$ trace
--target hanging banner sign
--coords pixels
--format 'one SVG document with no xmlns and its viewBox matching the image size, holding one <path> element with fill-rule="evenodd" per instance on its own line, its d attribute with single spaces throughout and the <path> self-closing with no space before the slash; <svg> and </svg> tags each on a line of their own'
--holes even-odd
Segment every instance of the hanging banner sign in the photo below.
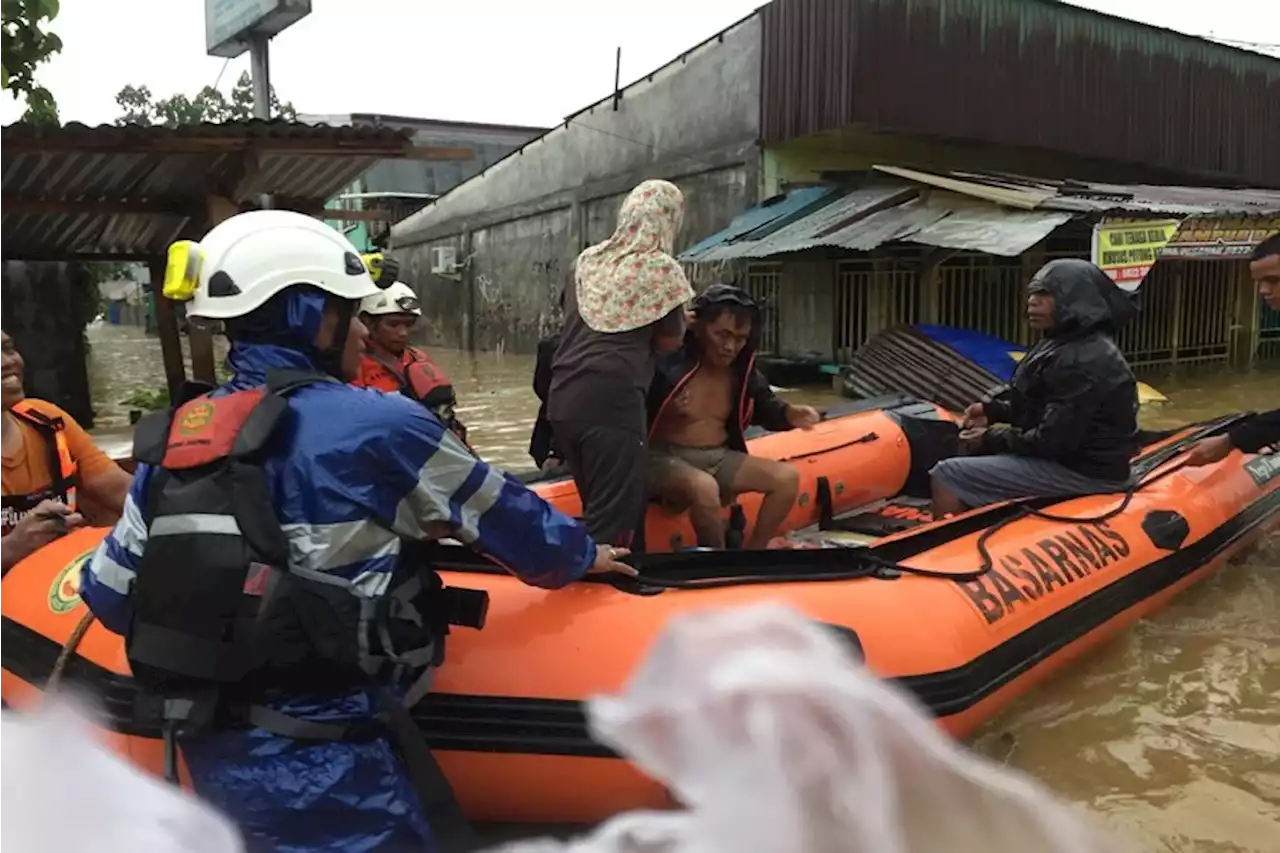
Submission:
<svg viewBox="0 0 1280 853">
<path fill-rule="evenodd" d="M 1179 220 L 1158 220 L 1130 221 L 1105 219 L 1094 226 L 1092 244 L 1092 261 L 1101 268 L 1119 285 L 1127 289 L 1135 289 L 1145 277 L 1165 246 L 1176 234 L 1180 224 Z"/>
<path fill-rule="evenodd" d="M 1173 239 L 1159 251 L 1159 258 L 1171 258 L 1209 260 L 1222 260 L 1247 258 L 1258 243 L 1271 234 L 1280 231 L 1280 217 L 1262 218 L 1197 218 L 1184 219 Z"/>
</svg>

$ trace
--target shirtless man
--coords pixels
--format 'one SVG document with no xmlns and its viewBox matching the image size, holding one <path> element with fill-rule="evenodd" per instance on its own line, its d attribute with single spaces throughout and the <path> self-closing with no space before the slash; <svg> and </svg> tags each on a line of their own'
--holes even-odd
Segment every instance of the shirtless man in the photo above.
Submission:
<svg viewBox="0 0 1280 853">
<path fill-rule="evenodd" d="M 725 530 L 720 511 L 741 493 L 756 492 L 764 495 L 756 524 L 745 542 L 746 548 L 764 549 L 795 503 L 799 485 L 799 471 L 786 463 L 748 456 L 744 432 L 753 423 L 773 431 L 812 427 L 821 417 L 812 407 L 791 405 L 776 397 L 766 379 L 754 366 L 754 352 L 758 342 L 760 307 L 749 294 L 735 286 L 719 284 L 710 287 L 695 300 L 692 321 L 681 348 L 661 357 L 649 396 L 650 440 L 648 477 L 651 494 L 673 509 L 688 509 L 701 547 L 724 548 Z"/>
</svg>

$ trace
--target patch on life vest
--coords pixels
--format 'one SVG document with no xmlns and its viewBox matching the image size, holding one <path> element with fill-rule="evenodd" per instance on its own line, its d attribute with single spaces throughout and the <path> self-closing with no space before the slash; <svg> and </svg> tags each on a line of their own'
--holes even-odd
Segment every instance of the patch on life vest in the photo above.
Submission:
<svg viewBox="0 0 1280 853">
<path fill-rule="evenodd" d="M 243 425 L 266 394 L 266 389 L 259 388 L 237 392 L 218 398 L 200 398 L 191 401 L 178 408 L 174 415 L 168 438 L 168 442 L 162 466 L 170 470 L 197 468 L 228 456 Z"/>
<path fill-rule="evenodd" d="M 48 602 L 51 611 L 57 614 L 64 614 L 81 605 L 80 584 L 82 568 L 92 555 L 96 549 L 91 549 L 78 556 L 56 574 L 49 591 Z"/>
<path fill-rule="evenodd" d="M 205 430 L 212 421 L 216 410 L 215 405 L 209 401 L 202 400 L 194 403 L 189 407 L 185 407 L 181 410 L 178 428 L 180 433 L 187 436 L 193 436 Z"/>
<path fill-rule="evenodd" d="M 1264 486 L 1280 474 L 1280 451 L 1266 455 L 1261 455 L 1247 462 L 1243 466 L 1258 486 Z"/>
</svg>

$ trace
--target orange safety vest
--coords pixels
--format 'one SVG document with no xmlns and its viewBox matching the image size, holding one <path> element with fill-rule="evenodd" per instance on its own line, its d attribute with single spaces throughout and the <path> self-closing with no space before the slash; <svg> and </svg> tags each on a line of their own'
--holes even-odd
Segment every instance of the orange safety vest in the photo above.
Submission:
<svg viewBox="0 0 1280 853">
<path fill-rule="evenodd" d="M 19 521 L 43 500 L 54 500 L 63 503 L 72 511 L 76 511 L 76 488 L 78 484 L 78 465 L 72 456 L 65 432 L 65 423 L 61 417 L 52 417 L 41 412 L 27 400 L 13 406 L 9 413 L 35 428 L 42 437 L 49 456 L 49 466 L 53 479 L 48 488 L 35 493 L 4 495 L 2 499 L 3 534 L 7 535 Z"/>
<path fill-rule="evenodd" d="M 456 405 L 456 395 L 449 378 L 425 353 L 413 347 L 407 347 L 398 364 L 376 353 L 368 353 L 363 357 L 359 377 L 354 384 L 393 393 L 399 391 L 433 409 L 438 406 Z"/>
<path fill-rule="evenodd" d="M 398 364 L 371 351 L 363 356 L 358 377 L 353 384 L 359 387 L 371 388 L 390 393 L 399 392 L 421 403 L 430 411 L 451 431 L 469 447 L 466 427 L 455 415 L 456 393 L 448 376 L 421 350 L 408 345 Z"/>
</svg>

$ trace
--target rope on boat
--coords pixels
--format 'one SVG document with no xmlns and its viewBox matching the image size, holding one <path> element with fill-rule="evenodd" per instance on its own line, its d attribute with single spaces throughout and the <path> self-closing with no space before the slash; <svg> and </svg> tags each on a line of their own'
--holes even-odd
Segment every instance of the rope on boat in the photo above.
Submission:
<svg viewBox="0 0 1280 853">
<path fill-rule="evenodd" d="M 59 685 L 66 667 L 77 649 L 79 644 L 95 620 L 93 612 L 86 607 L 86 611 L 64 645 L 55 663 L 47 680 L 45 689 L 46 695 L 55 692 Z"/>
</svg>

